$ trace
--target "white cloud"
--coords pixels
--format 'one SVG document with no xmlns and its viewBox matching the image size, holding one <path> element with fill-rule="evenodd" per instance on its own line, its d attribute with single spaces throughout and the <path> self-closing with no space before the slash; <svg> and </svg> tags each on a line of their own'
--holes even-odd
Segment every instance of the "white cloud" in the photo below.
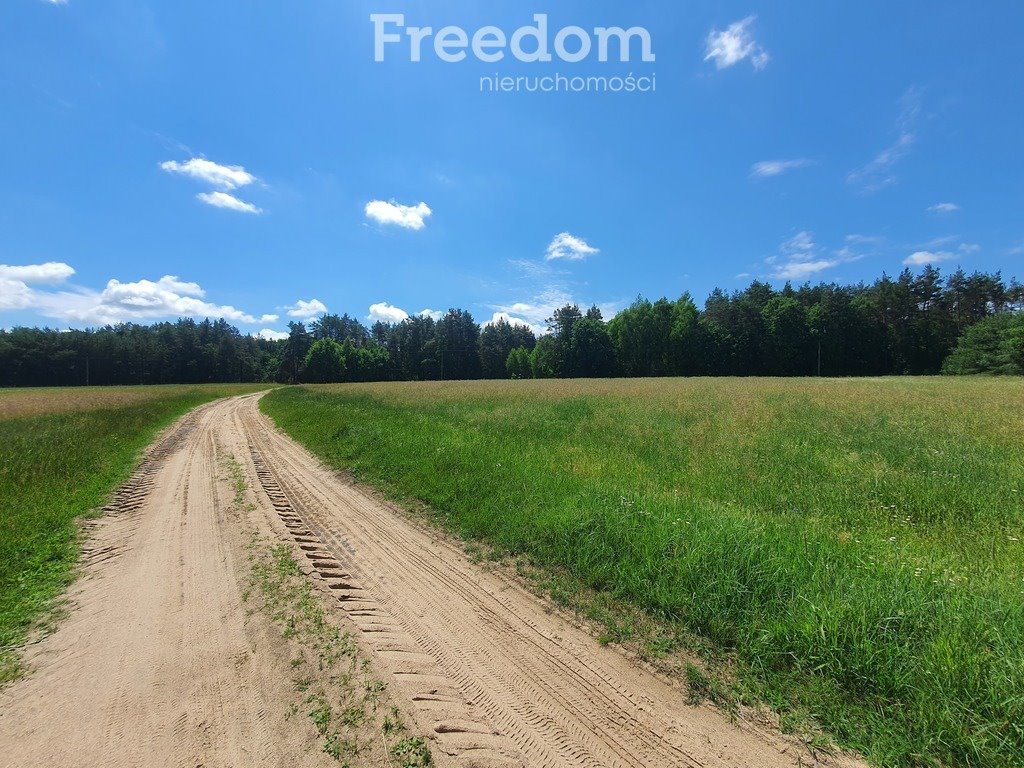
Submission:
<svg viewBox="0 0 1024 768">
<path fill-rule="evenodd" d="M 225 190 L 232 190 L 253 183 L 257 178 L 240 166 L 226 166 L 201 158 L 192 158 L 186 162 L 168 161 L 161 163 L 161 168 L 170 173 L 180 174 L 209 184 L 217 188 Z"/>
<path fill-rule="evenodd" d="M 981 250 L 981 246 L 979 244 L 971 243 L 961 243 L 959 246 L 959 251 L 966 254 L 970 254 L 979 252 Z"/>
<path fill-rule="evenodd" d="M 898 180 L 891 168 L 910 151 L 916 140 L 916 124 L 921 111 L 921 96 L 919 90 L 911 87 L 901 99 L 901 113 L 897 121 L 898 136 L 895 142 L 878 153 L 868 164 L 847 173 L 847 183 L 860 187 L 864 192 L 875 192 L 895 184 Z"/>
<path fill-rule="evenodd" d="M 56 285 L 64 282 L 75 273 L 74 269 L 65 263 L 57 262 L 47 262 L 42 264 L 30 265 L 10 265 L 0 264 L 0 310 L 17 310 L 31 307 L 35 300 L 35 292 L 29 285 Z"/>
<path fill-rule="evenodd" d="M 15 280 L 11 280 L 0 277 L 0 310 L 17 310 L 26 308 L 32 305 L 33 298 L 33 292 L 31 288 L 22 281 Z"/>
<path fill-rule="evenodd" d="M 749 16 L 741 20 L 733 23 L 724 30 L 713 29 L 706 38 L 705 61 L 713 60 L 718 69 L 727 68 L 749 58 L 755 70 L 762 70 L 770 60 L 770 56 L 754 39 L 750 29 L 756 17 Z"/>
<path fill-rule="evenodd" d="M 761 161 L 754 164 L 751 168 L 750 176 L 753 178 L 768 178 L 780 175 L 790 170 L 798 169 L 809 165 L 810 161 L 806 159 L 793 159 L 789 160 L 779 160 Z"/>
<path fill-rule="evenodd" d="M 257 322 L 257 318 L 230 305 L 220 305 L 204 301 L 205 291 L 196 283 L 181 281 L 177 276 L 165 276 L 156 281 L 145 280 L 123 283 L 115 279 L 110 280 L 100 293 L 79 288 L 76 292 L 35 292 L 32 307 L 48 316 L 94 324 L 111 324 L 123 322 L 188 317 L 197 318 L 208 317 L 249 324 Z"/>
<path fill-rule="evenodd" d="M 960 211 L 960 206 L 951 202 L 941 202 L 928 208 L 928 212 L 939 213 L 950 213 Z"/>
<path fill-rule="evenodd" d="M 288 316 L 301 319 L 308 320 L 328 312 L 328 307 L 318 299 L 314 298 L 308 301 L 299 300 L 293 305 L 280 308 L 287 311 Z"/>
<path fill-rule="evenodd" d="M 532 328 L 537 335 L 546 333 L 546 320 L 553 315 L 555 310 L 567 304 L 575 303 L 570 293 L 560 287 L 550 286 L 542 289 L 539 293 L 527 300 L 501 305 L 492 305 L 496 317 L 500 315 L 510 322 L 514 321 Z"/>
<path fill-rule="evenodd" d="M 201 201 L 214 207 L 226 209 L 244 213 L 255 214 L 259 214 L 263 211 L 253 204 L 242 200 L 225 192 L 216 191 L 211 193 L 199 193 L 196 197 Z"/>
<path fill-rule="evenodd" d="M 394 201 L 373 200 L 365 205 L 365 216 L 382 225 L 392 225 L 414 230 L 420 230 L 424 228 L 426 219 L 432 215 L 432 211 L 423 201 L 414 206 L 400 205 Z"/>
<path fill-rule="evenodd" d="M 426 318 L 428 317 L 436 321 L 440 320 L 444 315 L 445 313 L 442 311 L 425 308 L 418 313 L 417 312 L 418 316 Z"/>
<path fill-rule="evenodd" d="M 903 264 L 909 266 L 920 266 L 937 263 L 955 258 L 953 253 L 946 251 L 916 251 L 903 260 Z"/>
<path fill-rule="evenodd" d="M 590 246 L 586 241 L 567 232 L 562 232 L 555 236 L 547 248 L 545 256 L 546 260 L 556 260 L 563 259 L 572 261 L 581 260 L 598 253 L 599 249 Z"/>
<path fill-rule="evenodd" d="M 59 262 L 47 262 L 42 264 L 17 266 L 0 264 L 0 279 L 28 284 L 40 284 L 53 285 L 62 283 L 75 274 L 75 270 L 69 265 Z"/>
<path fill-rule="evenodd" d="M 276 331 L 268 328 L 264 328 L 254 335 L 259 338 L 267 340 L 282 340 L 288 338 L 289 334 L 285 332 Z"/>
<path fill-rule="evenodd" d="M 372 304 L 369 308 L 369 312 L 367 319 L 372 322 L 383 322 L 389 324 L 396 324 L 401 322 L 409 317 L 408 313 L 401 309 L 385 302 Z"/>
<path fill-rule="evenodd" d="M 259 322 L 268 324 L 277 322 L 279 319 L 279 314 L 265 314 L 260 317 Z"/>
<path fill-rule="evenodd" d="M 511 325 L 520 326 L 532 330 L 535 335 L 541 335 L 546 333 L 546 326 L 542 325 L 534 325 L 520 318 L 516 317 L 504 312 L 495 312 L 490 320 L 485 322 L 484 326 L 494 325 L 500 320 L 504 320 Z"/>
</svg>

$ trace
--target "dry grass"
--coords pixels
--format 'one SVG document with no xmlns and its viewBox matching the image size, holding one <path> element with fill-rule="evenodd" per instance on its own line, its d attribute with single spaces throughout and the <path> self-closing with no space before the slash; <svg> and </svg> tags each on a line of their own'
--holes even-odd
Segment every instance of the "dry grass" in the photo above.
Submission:
<svg viewBox="0 0 1024 768">
<path fill-rule="evenodd" d="M 165 385 L 158 386 L 108 387 L 0 389 L 0 421 L 17 418 L 118 408 L 159 400 L 189 392 L 193 392 L 204 388 L 191 385 Z"/>
</svg>

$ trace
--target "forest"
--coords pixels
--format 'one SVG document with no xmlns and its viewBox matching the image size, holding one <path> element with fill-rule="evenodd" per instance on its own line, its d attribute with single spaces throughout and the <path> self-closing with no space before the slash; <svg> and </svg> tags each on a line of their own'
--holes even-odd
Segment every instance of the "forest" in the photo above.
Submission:
<svg viewBox="0 0 1024 768">
<path fill-rule="evenodd" d="M 598 309 L 567 305 L 554 311 L 540 336 L 527 326 L 502 320 L 481 326 L 466 309 L 452 309 L 439 319 L 411 317 L 398 324 L 376 323 L 369 327 L 350 315 L 326 314 L 309 323 L 290 322 L 288 339 L 268 340 L 244 334 L 223 320 L 183 320 L 146 325 L 129 323 L 88 330 L 62 330 L 18 327 L 0 331 L 0 387 L 245 382 L 317 383 L 359 381 L 582 377 L 717 376 L 857 376 L 991 373 L 1024 374 L 1024 287 L 1014 279 L 1007 283 L 1000 274 L 955 272 L 944 278 L 938 269 L 927 266 L 919 275 L 905 269 L 896 279 L 885 275 L 871 284 L 784 286 L 780 291 L 758 280 L 742 291 L 713 290 L 701 309 L 687 292 L 675 300 L 639 298 L 607 321 Z"/>
</svg>

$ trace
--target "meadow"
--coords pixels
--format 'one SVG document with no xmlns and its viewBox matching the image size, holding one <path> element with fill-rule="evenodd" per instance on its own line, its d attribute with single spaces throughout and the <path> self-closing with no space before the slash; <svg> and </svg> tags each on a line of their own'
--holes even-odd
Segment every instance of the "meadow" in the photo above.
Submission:
<svg viewBox="0 0 1024 768">
<path fill-rule="evenodd" d="M 0 390 L 0 685 L 19 674 L 18 650 L 33 627 L 44 627 L 57 598 L 73 577 L 79 542 L 76 520 L 99 510 L 114 489 L 128 478 L 138 461 L 142 450 L 160 430 L 193 407 L 220 397 L 254 391 L 266 387 L 243 385 L 171 386 Z"/>
<path fill-rule="evenodd" d="M 808 714 L 841 744 L 859 749 L 876 765 L 1024 766 L 1024 380 L 948 377 L 861 379 L 670 379 L 357 384 L 279 389 L 260 405 L 280 426 L 330 464 L 406 503 L 426 503 L 437 521 L 464 536 L 567 577 L 699 639 L 723 655 L 738 690 L 786 713 Z"/>
</svg>

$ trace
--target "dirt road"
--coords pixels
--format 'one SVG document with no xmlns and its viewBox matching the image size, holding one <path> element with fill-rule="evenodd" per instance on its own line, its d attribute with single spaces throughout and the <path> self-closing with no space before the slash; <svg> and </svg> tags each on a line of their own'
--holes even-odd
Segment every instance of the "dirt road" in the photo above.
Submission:
<svg viewBox="0 0 1024 768">
<path fill-rule="evenodd" d="M 506 576 L 482 570 L 459 549 L 332 473 L 271 425 L 258 411 L 256 396 L 216 402 L 190 414 L 157 445 L 135 479 L 91 532 L 81 578 L 71 592 L 69 618 L 28 653 L 31 674 L 0 693 L 0 766 L 254 766 L 337 765 L 321 751 L 307 718 L 293 716 L 294 692 L 279 631 L 259 616 L 246 616 L 242 595 L 248 574 L 242 528 L 252 524 L 294 546 L 371 658 L 416 731 L 428 738 L 436 764 L 444 766 L 609 767 L 814 765 L 813 758 L 783 737 L 748 724 L 734 725 L 716 709 L 688 706 L 685 694 L 574 627 Z M 255 507 L 244 521 L 229 513 L 231 487 L 220 466 L 224 456 L 235 456 L 255 493 Z"/>
</svg>

